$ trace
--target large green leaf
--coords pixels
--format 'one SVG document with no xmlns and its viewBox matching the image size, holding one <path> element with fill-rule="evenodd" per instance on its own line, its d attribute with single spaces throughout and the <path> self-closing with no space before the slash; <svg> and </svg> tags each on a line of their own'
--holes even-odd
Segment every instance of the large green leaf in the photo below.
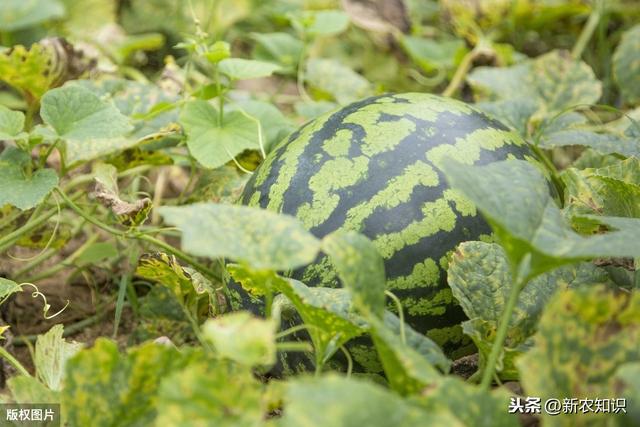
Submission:
<svg viewBox="0 0 640 427">
<path fill-rule="evenodd" d="M 63 412 L 70 425 L 77 426 L 89 425 L 99 427 L 110 427 L 118 425 L 150 425 L 156 417 L 156 404 L 158 391 L 161 381 L 173 372 L 181 370 L 190 363 L 197 359 L 197 353 L 187 350 L 179 351 L 175 348 L 152 343 L 130 349 L 127 354 L 120 354 L 115 343 L 100 337 L 91 349 L 82 350 L 68 361 L 64 387 L 62 393 L 62 404 Z"/>
<path fill-rule="evenodd" d="M 355 232 L 336 232 L 325 237 L 322 241 L 322 250 L 330 256 L 332 262 L 335 266 L 344 287 L 350 290 L 353 294 L 354 302 L 359 310 L 381 316 L 384 310 L 385 302 L 385 277 L 384 262 L 371 241 L 364 236 Z"/>
<path fill-rule="evenodd" d="M 311 10 L 289 15 L 293 26 L 298 32 L 303 33 L 307 36 L 311 37 L 336 35 L 346 30 L 349 23 L 349 16 L 341 10 L 321 10 L 315 11 Z"/>
<path fill-rule="evenodd" d="M 33 26 L 53 19 L 57 19 L 63 17 L 65 13 L 64 5 L 58 0 L 3 0 L 0 4 L 0 31 L 5 32 L 11 32 Z"/>
<path fill-rule="evenodd" d="M 287 385 L 284 414 L 278 425 L 282 427 L 298 427 L 302 426 L 315 427 L 358 427 L 362 426 L 373 427 L 395 426 L 400 427 L 414 427 L 420 425 L 458 427 L 464 426 L 448 414 L 436 414 L 428 412 L 378 385 L 366 381 L 346 378 L 331 375 L 320 378 L 307 378 L 294 380 Z"/>
<path fill-rule="evenodd" d="M 463 322 L 463 329 L 474 341 L 479 350 L 482 365 L 488 356 L 507 300 L 513 285 L 513 281 L 507 257 L 502 247 L 498 245 L 474 241 L 462 243 L 458 248 L 449 264 L 447 276 L 453 294 L 470 320 Z M 518 355 L 522 353 L 525 342 L 535 331 L 542 311 L 557 290 L 577 286 L 608 282 L 607 273 L 589 263 L 584 263 L 563 267 L 536 277 L 527 284 L 521 292 L 509 323 L 503 356 L 498 360 L 498 370 L 504 378 L 518 378 L 513 362 Z"/>
<path fill-rule="evenodd" d="M 30 176 L 27 173 L 26 166 L 31 160 L 28 154 L 15 148 L 9 147 L 4 150 L 0 155 L 0 207 L 9 204 L 23 210 L 30 209 L 36 206 L 55 188 L 58 183 L 58 177 L 55 170 L 46 168 L 33 171 Z"/>
<path fill-rule="evenodd" d="M 128 118 L 121 113 L 112 103 L 103 100 L 94 93 L 87 89 L 78 85 L 66 85 L 66 86 L 48 91 L 42 98 L 41 116 L 44 122 L 53 128 L 58 138 L 64 141 L 66 145 L 66 159 L 68 164 L 91 160 L 135 145 L 136 141 L 123 136 L 133 129 Z"/>
<path fill-rule="evenodd" d="M 618 367 L 624 363 L 640 362 L 640 295 L 636 293 L 613 293 L 599 286 L 564 291 L 555 297 L 544 312 L 540 321 L 534 347 L 517 362 L 526 395 L 539 397 L 544 401 L 551 398 L 622 398 L 614 384 L 614 376 Z M 590 412 L 583 414 L 579 410 L 577 414 L 542 415 L 546 426 L 573 426 L 604 425 L 612 414 Z"/>
<path fill-rule="evenodd" d="M 619 44 L 614 53 L 613 58 L 613 70 L 614 76 L 622 94 L 627 103 L 632 104 L 638 104 L 640 101 L 640 25 L 636 25 L 624 32 Z"/>
<path fill-rule="evenodd" d="M 428 73 L 440 70 L 445 71 L 449 70 L 455 67 L 456 63 L 456 59 L 462 57 L 466 50 L 464 41 L 459 39 L 443 40 L 438 41 L 428 38 L 409 36 L 404 36 L 400 39 L 403 48 L 415 63 Z"/>
<path fill-rule="evenodd" d="M 287 135 L 294 130 L 293 125 L 276 106 L 268 102 L 253 100 L 243 100 L 231 106 L 232 110 L 238 108 L 253 117 L 259 120 L 261 126 L 264 138 L 264 150 L 268 153 L 272 147 Z"/>
<path fill-rule="evenodd" d="M 62 387 L 62 383 L 65 372 L 67 361 L 83 348 L 83 344 L 75 342 L 68 342 L 62 337 L 63 331 L 63 326 L 59 324 L 54 326 L 46 333 L 37 337 L 35 353 L 35 365 L 38 378 L 50 389 L 56 391 L 60 391 Z"/>
<path fill-rule="evenodd" d="M 254 51 L 254 55 L 257 59 L 266 60 L 271 62 L 275 62 L 283 66 L 285 71 L 293 72 L 300 59 L 303 48 L 303 42 L 299 40 L 287 33 L 275 32 L 277 33 L 252 33 L 251 37 L 258 43 L 258 47 Z"/>
<path fill-rule="evenodd" d="M 197 100 L 186 103 L 180 115 L 179 121 L 187 135 L 187 144 L 191 153 L 198 162 L 208 168 L 216 168 L 223 165 L 245 150 L 251 149 L 260 150 L 259 122 L 240 111 L 229 111 L 224 114 L 223 122 L 221 124 L 218 110 L 206 101 Z"/>
<path fill-rule="evenodd" d="M 203 326 L 203 336 L 211 341 L 220 357 L 232 360 L 246 366 L 266 366 L 273 365 L 276 361 L 275 331 L 276 326 L 272 319 L 259 319 L 244 311 L 239 311 L 208 320 Z"/>
<path fill-rule="evenodd" d="M 52 391 L 34 377 L 21 375 L 17 375 L 8 379 L 7 384 L 13 398 L 18 403 L 33 404 L 33 402 L 54 404 L 55 403 L 60 403 L 60 392 Z"/>
<path fill-rule="evenodd" d="M 599 133 L 587 130 L 575 129 L 566 129 L 555 132 L 545 132 L 540 139 L 540 146 L 547 148 L 560 147 L 578 145 L 589 147 L 602 154 L 608 154 L 617 153 L 629 157 L 640 157 L 640 137 L 636 136 L 631 136 L 615 133 Z"/>
<path fill-rule="evenodd" d="M 185 250 L 196 255 L 214 258 L 225 258 L 245 262 L 255 269 L 288 270 L 309 264 L 315 259 L 321 243 L 304 228 L 298 220 L 286 215 L 279 215 L 265 210 L 242 206 L 221 205 L 209 203 L 199 203 L 193 205 L 178 207 L 160 207 L 160 213 L 168 224 L 177 226 L 183 233 L 182 245 Z"/>
<path fill-rule="evenodd" d="M 340 104 L 347 104 L 371 94 L 371 85 L 366 79 L 345 65 L 334 59 L 325 59 L 313 58 L 308 61 L 305 76 L 308 83 L 314 88 L 321 92 L 328 94 Z"/>
<path fill-rule="evenodd" d="M 227 58 L 219 62 L 218 66 L 220 71 L 231 79 L 236 80 L 252 79 L 271 76 L 272 74 L 280 69 L 279 65 L 267 62 L 255 60 L 251 60 L 239 58 Z"/>
<path fill-rule="evenodd" d="M 226 362 L 212 361 L 206 363 L 193 363 L 183 370 L 169 375 L 162 373 L 162 382 L 157 399 L 158 414 L 155 425 L 160 426 L 208 426 L 225 427 L 248 426 L 257 427 L 262 425 L 267 412 L 266 401 L 262 396 L 263 385 L 254 378 L 249 370 Z"/>
<path fill-rule="evenodd" d="M 505 249 L 513 271 L 518 270 L 519 280 L 529 279 L 558 266 L 578 260 L 599 257 L 634 257 L 640 255 L 640 247 L 637 243 L 640 239 L 640 220 L 622 223 L 623 228 L 613 232 L 587 237 L 575 233 L 564 220 L 560 211 L 549 194 L 547 183 L 539 170 L 528 162 L 516 160 L 507 160 L 484 166 L 466 166 L 453 161 L 444 161 L 443 170 L 452 186 L 458 188 L 474 202 L 492 226 Z"/>
</svg>

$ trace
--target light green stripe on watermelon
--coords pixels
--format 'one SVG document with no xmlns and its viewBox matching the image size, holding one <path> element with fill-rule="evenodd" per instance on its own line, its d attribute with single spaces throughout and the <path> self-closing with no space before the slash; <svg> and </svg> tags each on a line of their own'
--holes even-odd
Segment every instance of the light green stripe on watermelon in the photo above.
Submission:
<svg viewBox="0 0 640 427">
<path fill-rule="evenodd" d="M 430 187 L 436 187 L 439 183 L 439 177 L 433 167 L 424 162 L 419 161 L 407 167 L 402 175 L 392 178 L 384 189 L 380 190 L 368 201 L 360 204 L 348 210 L 346 214 L 346 219 L 344 225 L 344 229 L 357 230 L 367 217 L 368 217 L 378 208 L 390 209 L 409 201 L 415 187 L 419 185 Z"/>
<path fill-rule="evenodd" d="M 336 132 L 334 137 L 330 138 L 323 142 L 323 150 L 331 156 L 336 157 L 343 156 L 347 156 L 349 152 L 349 149 L 352 143 L 353 133 L 350 129 L 341 129 Z"/>
<path fill-rule="evenodd" d="M 418 288 L 423 288 L 431 286 L 438 286 L 440 278 L 441 272 L 436 262 L 432 259 L 428 258 L 424 262 L 416 264 L 413 268 L 411 274 L 395 278 L 387 281 L 387 288 L 391 290 L 404 290 Z"/>
<path fill-rule="evenodd" d="M 309 181 L 309 188 L 313 196 L 313 200 L 311 204 L 307 203 L 301 205 L 296 214 L 307 228 L 312 228 L 326 221 L 338 205 L 341 197 L 332 191 L 354 185 L 366 179 L 368 170 L 369 158 L 364 156 L 360 156 L 353 159 L 342 157 L 326 161 L 319 170 Z"/>
<path fill-rule="evenodd" d="M 409 316 L 442 316 L 454 301 L 452 293 L 450 288 L 444 288 L 433 294 L 430 294 L 430 298 L 410 297 L 403 298 L 403 308 Z"/>
</svg>

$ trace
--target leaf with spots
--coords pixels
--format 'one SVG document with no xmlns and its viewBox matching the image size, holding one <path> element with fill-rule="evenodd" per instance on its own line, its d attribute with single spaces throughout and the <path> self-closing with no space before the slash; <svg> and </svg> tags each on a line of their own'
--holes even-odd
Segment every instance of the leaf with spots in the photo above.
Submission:
<svg viewBox="0 0 640 427">
<path fill-rule="evenodd" d="M 640 295 L 636 293 L 612 292 L 601 286 L 589 286 L 562 292 L 553 299 L 542 315 L 532 349 L 518 360 L 517 365 L 520 372 L 522 385 L 526 395 L 541 397 L 543 402 L 547 399 L 560 397 L 580 399 L 602 397 L 613 398 L 624 397 L 614 385 L 616 371 L 623 363 L 640 362 Z M 548 426 L 574 426 L 603 425 L 612 414 L 590 412 L 585 414 L 578 412 L 578 414 L 542 415 L 544 424 Z"/>
<path fill-rule="evenodd" d="M 325 237 L 322 241 L 322 250 L 330 256 L 332 262 L 337 270 L 343 286 L 353 294 L 354 305 L 363 313 L 370 313 L 379 317 L 383 314 L 385 303 L 385 273 L 383 260 L 371 241 L 363 235 L 353 232 L 336 232 Z"/>
<path fill-rule="evenodd" d="M 222 166 L 233 159 L 245 150 L 260 150 L 263 143 L 259 131 L 260 120 L 251 117 L 241 111 L 226 111 L 222 123 L 218 110 L 206 101 L 197 100 L 186 103 L 180 114 L 179 121 L 187 136 L 187 145 L 192 156 L 204 167 L 213 169 Z"/>
<path fill-rule="evenodd" d="M 613 64 L 613 71 L 614 77 L 623 97 L 628 104 L 637 105 L 640 101 L 640 25 L 635 25 L 623 33 L 621 40 L 614 53 L 612 58 Z"/>
<path fill-rule="evenodd" d="M 45 44 L 39 43 L 35 43 L 28 49 L 20 44 L 0 52 L 0 79 L 18 90 L 27 97 L 30 102 L 41 98 L 46 91 L 53 86 L 56 79 L 56 63 L 58 59 L 55 54 L 54 50 L 48 48 Z"/>
<path fill-rule="evenodd" d="M 162 375 L 163 379 L 157 398 L 158 415 L 155 422 L 156 426 L 214 426 L 218 427 L 261 426 L 267 414 L 266 400 L 263 396 L 264 386 L 256 380 L 247 368 L 221 361 L 209 361 L 191 364 L 184 370 Z"/>
<path fill-rule="evenodd" d="M 213 258 L 225 258 L 246 263 L 256 269 L 268 269 L 277 271 L 293 269 L 310 263 L 315 259 L 321 243 L 302 226 L 298 220 L 288 215 L 281 215 L 261 209 L 242 206 L 222 205 L 210 203 L 198 203 L 192 205 L 177 207 L 160 207 L 160 213 L 166 222 L 179 228 L 182 233 L 182 245 L 185 250 L 195 255 Z"/>
<path fill-rule="evenodd" d="M 266 286 L 272 292 L 280 292 L 284 295 L 276 297 L 276 304 L 283 296 L 292 303 L 305 324 L 309 326 L 308 333 L 314 346 L 316 363 L 322 363 L 333 355 L 337 349 L 353 338 L 365 333 L 366 322 L 352 310 L 351 294 L 344 289 L 318 288 L 311 288 L 296 280 L 279 277 L 275 273 L 255 271 L 239 265 L 228 265 L 227 268 L 233 278 L 251 293 L 266 294 Z"/>
<path fill-rule="evenodd" d="M 144 279 L 156 282 L 169 289 L 181 306 L 194 316 L 204 318 L 209 314 L 210 306 L 217 306 L 217 293 L 210 282 L 189 268 L 180 265 L 174 256 L 163 253 L 144 254 L 139 261 L 135 274 Z M 202 279 L 196 282 L 196 278 Z"/>
<path fill-rule="evenodd" d="M 58 184 L 58 177 L 55 170 L 46 168 L 33 171 L 29 174 L 28 165 L 31 161 L 30 156 L 26 153 L 18 149 L 11 147 L 7 147 L 0 155 L 0 207 L 8 204 L 22 210 L 30 209 L 40 204 L 44 199 Z"/>
<path fill-rule="evenodd" d="M 212 342 L 219 357 L 229 359 L 246 366 L 270 366 L 276 362 L 276 355 L 275 334 L 276 326 L 273 319 L 259 319 L 244 311 L 239 311 L 220 316 L 214 319 L 210 319 L 202 326 L 202 336 Z"/>
<path fill-rule="evenodd" d="M 460 244 L 449 264 L 447 275 L 449 284 L 455 297 L 470 320 L 463 322 L 463 329 L 473 340 L 480 352 L 480 365 L 483 366 L 491 350 L 501 317 L 512 287 L 513 281 L 505 251 L 500 245 L 473 241 Z M 608 277 L 605 271 L 589 263 L 582 263 L 569 266 L 565 266 L 532 279 L 521 292 L 509 323 L 503 357 L 499 359 L 498 371 L 504 379 L 517 379 L 517 373 L 512 361 L 528 347 L 527 339 L 535 332 L 541 313 L 556 292 L 561 289 L 599 283 L 608 283 Z"/>
<path fill-rule="evenodd" d="M 108 427 L 116 425 L 150 425 L 156 417 L 157 411 L 156 404 L 160 383 L 174 372 L 181 372 L 187 365 L 203 358 L 197 351 L 186 349 L 179 350 L 173 347 L 150 343 L 132 348 L 125 354 L 119 353 L 116 343 L 100 337 L 91 349 L 82 350 L 68 361 L 62 397 L 63 414 L 71 425 L 89 425 L 99 427 Z"/>
<path fill-rule="evenodd" d="M 464 426 L 448 414 L 440 414 L 429 412 L 391 392 L 379 385 L 359 379 L 349 379 L 332 375 L 322 377 L 297 379 L 287 384 L 284 414 L 278 425 L 282 427 L 298 427 L 303 425 L 310 427 L 354 427 L 358 426 L 377 427 L 395 426 L 400 427 L 414 427 L 418 425 L 457 427 Z"/>
<path fill-rule="evenodd" d="M 68 343 L 63 337 L 63 326 L 59 324 L 54 326 L 46 333 L 37 337 L 35 349 L 35 364 L 37 376 L 48 388 L 54 391 L 60 391 L 62 387 L 66 365 L 69 359 L 82 349 L 83 344 L 73 341 Z"/>
<path fill-rule="evenodd" d="M 448 159 L 444 163 L 443 170 L 452 186 L 459 189 L 471 199 L 491 225 L 505 250 L 512 272 L 518 272 L 518 277 L 513 280 L 525 282 L 540 274 L 560 266 L 580 260 L 601 257 L 634 257 L 640 255 L 640 219 L 622 224 L 623 229 L 593 236 L 582 236 L 573 231 L 563 218 L 561 212 L 549 194 L 548 185 L 541 172 L 530 163 L 518 160 L 501 161 L 485 166 L 466 166 Z"/>
<path fill-rule="evenodd" d="M 487 392 L 474 385 L 467 383 L 456 377 L 447 377 L 415 399 L 425 410 L 434 413 L 450 414 L 460 425 L 479 427 L 516 427 L 521 425 L 517 417 L 507 412 L 510 394 L 505 388 L 496 388 Z"/>
<path fill-rule="evenodd" d="M 52 391 L 34 377 L 21 375 L 17 375 L 7 379 L 7 386 L 10 391 L 12 396 L 16 403 L 22 403 L 31 404 L 35 402 L 60 403 L 60 392 Z"/>
</svg>

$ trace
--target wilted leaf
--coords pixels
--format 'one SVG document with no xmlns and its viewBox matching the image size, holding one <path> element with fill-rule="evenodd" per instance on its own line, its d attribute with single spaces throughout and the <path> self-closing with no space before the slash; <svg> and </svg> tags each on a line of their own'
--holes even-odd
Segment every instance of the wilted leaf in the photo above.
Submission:
<svg viewBox="0 0 640 427">
<path fill-rule="evenodd" d="M 196 283 L 192 273 L 178 263 L 174 256 L 163 253 L 157 253 L 155 254 L 145 254 L 141 258 L 136 269 L 136 275 L 148 280 L 160 283 L 171 291 L 178 302 L 190 313 L 196 315 L 205 316 L 209 313 L 209 304 L 216 305 L 216 293 L 211 283 L 203 278 L 204 282 Z"/>
<path fill-rule="evenodd" d="M 31 98 L 38 99 L 49 89 L 55 78 L 50 67 L 49 62 L 55 59 L 51 51 L 41 44 L 34 44 L 28 49 L 21 45 L 16 45 L 9 49 L 0 52 L 0 79 L 19 90 Z"/>
<path fill-rule="evenodd" d="M 50 389 L 56 391 L 60 391 L 62 387 L 62 382 L 65 372 L 65 367 L 69 359 L 82 349 L 83 344 L 74 341 L 68 342 L 62 337 L 63 331 L 63 326 L 59 324 L 54 326 L 45 334 L 39 335 L 36 342 L 35 355 L 35 362 L 37 377 Z"/>
<path fill-rule="evenodd" d="M 633 105 L 640 103 L 640 25 L 636 25 L 624 32 L 619 44 L 614 53 L 612 58 L 613 62 L 613 71 L 615 79 L 626 102 Z"/>
<path fill-rule="evenodd" d="M 263 77 L 268 77 L 281 68 L 276 64 L 262 61 L 237 58 L 229 58 L 220 61 L 218 65 L 220 72 L 226 75 L 233 80 L 253 79 Z"/>
<path fill-rule="evenodd" d="M 239 363 L 246 366 L 270 366 L 276 362 L 276 355 L 275 336 L 276 326 L 272 319 L 259 319 L 244 311 L 239 311 L 208 320 L 203 326 L 203 336 L 212 342 L 219 356 Z"/>
<path fill-rule="evenodd" d="M 370 240 L 364 236 L 355 232 L 348 232 L 342 233 L 338 232 L 326 236 L 322 241 L 322 250 L 328 255 L 335 266 L 344 287 L 352 293 L 357 308 L 363 312 L 381 316 L 385 306 L 385 273 L 383 260 Z"/>
<path fill-rule="evenodd" d="M 533 348 L 517 361 L 523 387 L 527 395 L 541 397 L 543 402 L 550 398 L 613 398 L 622 397 L 612 385 L 617 368 L 624 363 L 640 361 L 640 295 L 632 293 L 614 293 L 597 286 L 569 290 L 559 294 L 550 302 L 541 319 Z M 592 411 L 585 413 L 574 414 L 543 415 L 545 426 L 580 426 L 604 424 L 612 415 L 603 412 L 597 413 Z"/>
<path fill-rule="evenodd" d="M 248 369 L 224 362 L 211 361 L 207 363 L 193 363 L 183 370 L 169 375 L 164 375 L 157 399 L 158 414 L 155 426 L 214 426 L 218 427 L 261 426 L 266 415 L 266 401 L 262 397 L 263 385 L 256 380 Z"/>
<path fill-rule="evenodd" d="M 311 263 L 318 253 L 320 242 L 304 228 L 298 220 L 286 215 L 279 215 L 265 210 L 242 206 L 220 205 L 208 203 L 198 203 L 187 206 L 177 207 L 160 207 L 160 213 L 168 224 L 177 226 L 183 233 L 182 244 L 186 251 L 196 255 L 212 258 L 228 258 L 232 260 L 245 262 L 255 269 L 289 270 Z"/>
<path fill-rule="evenodd" d="M 207 168 L 217 168 L 230 161 L 244 150 L 251 149 L 260 150 L 259 134 L 259 121 L 251 118 L 242 112 L 238 111 L 229 111 L 224 114 L 223 122 L 221 124 L 218 110 L 206 101 L 197 100 L 186 103 L 180 115 L 180 122 L 187 136 L 187 144 L 191 153 L 197 161 Z"/>
<path fill-rule="evenodd" d="M 314 58 L 307 61 L 307 70 L 304 77 L 311 86 L 329 94 L 340 104 L 347 104 L 362 98 L 371 93 L 370 83 L 362 76 L 336 60 L 332 59 L 320 59 Z"/>
<path fill-rule="evenodd" d="M 284 415 L 279 424 L 283 427 L 298 427 L 302 426 L 315 427 L 353 427 L 357 426 L 380 427 L 394 426 L 401 427 L 414 427 L 420 425 L 456 427 L 463 426 L 447 414 L 436 414 L 428 412 L 380 386 L 370 382 L 331 375 L 319 378 L 307 378 L 291 381 L 287 386 Z"/>
<path fill-rule="evenodd" d="M 31 209 L 41 203 L 44 199 L 58 184 L 58 177 L 56 171 L 52 169 L 39 169 L 32 172 L 30 177 L 25 169 L 27 165 L 31 160 L 28 154 L 15 148 L 9 147 L 4 150 L 0 155 L 0 207 L 9 204 L 23 210 Z"/>
</svg>

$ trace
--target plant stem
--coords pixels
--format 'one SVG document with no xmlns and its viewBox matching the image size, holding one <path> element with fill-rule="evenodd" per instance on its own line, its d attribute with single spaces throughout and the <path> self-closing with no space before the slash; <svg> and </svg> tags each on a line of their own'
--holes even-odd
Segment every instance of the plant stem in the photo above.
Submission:
<svg viewBox="0 0 640 427">
<path fill-rule="evenodd" d="M 601 0 L 597 0 L 590 15 L 577 40 L 571 52 L 571 55 L 574 60 L 579 60 L 594 33 L 602 16 L 604 7 L 604 2 Z"/>
<path fill-rule="evenodd" d="M 479 48 L 480 44 L 475 47 L 464 56 L 457 69 L 452 79 L 446 88 L 442 93 L 442 96 L 449 97 L 453 96 L 457 92 L 459 88 L 462 84 L 467 74 L 471 68 L 473 62 L 480 52 Z"/>
<path fill-rule="evenodd" d="M 31 377 L 30 373 L 28 372 L 24 366 L 7 351 L 4 347 L 0 346 L 0 356 L 4 357 L 9 363 L 13 366 L 23 375 L 29 377 Z"/>
<path fill-rule="evenodd" d="M 480 387 L 483 390 L 488 390 L 495 372 L 496 364 L 500 353 L 503 349 L 504 340 L 505 340 L 511 316 L 518 300 L 518 297 L 523 286 L 527 282 L 523 280 L 524 281 L 517 281 L 512 287 L 510 291 L 507 303 L 502 314 L 494 342 L 482 376 Z"/>
</svg>

